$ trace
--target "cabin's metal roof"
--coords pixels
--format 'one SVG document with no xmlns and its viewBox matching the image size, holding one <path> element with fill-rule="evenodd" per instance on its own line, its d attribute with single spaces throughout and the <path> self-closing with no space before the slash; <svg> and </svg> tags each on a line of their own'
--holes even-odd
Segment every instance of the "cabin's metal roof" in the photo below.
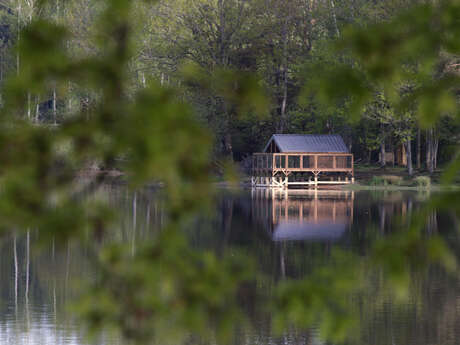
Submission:
<svg viewBox="0 0 460 345">
<path fill-rule="evenodd" d="M 267 150 L 271 142 L 274 141 L 281 152 L 316 152 L 323 153 L 328 152 L 349 153 L 348 149 L 340 135 L 321 135 L 299 134 L 274 134 L 264 148 L 264 152 Z"/>
</svg>

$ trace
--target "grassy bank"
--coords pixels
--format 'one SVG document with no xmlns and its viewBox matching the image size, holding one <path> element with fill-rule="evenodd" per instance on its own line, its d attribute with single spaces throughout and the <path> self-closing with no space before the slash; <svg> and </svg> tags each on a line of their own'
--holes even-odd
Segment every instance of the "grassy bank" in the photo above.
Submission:
<svg viewBox="0 0 460 345">
<path fill-rule="evenodd" d="M 442 174 L 442 170 L 438 170 L 431 174 L 426 171 L 414 169 L 413 175 L 409 176 L 405 167 L 382 167 L 374 165 L 355 165 L 355 178 L 356 184 L 343 187 L 347 189 L 358 190 L 374 190 L 378 189 L 383 190 L 430 190 L 434 191 L 445 190 L 455 190 L 460 189 L 460 180 L 455 185 L 447 186 L 441 186 L 440 181 Z"/>
</svg>

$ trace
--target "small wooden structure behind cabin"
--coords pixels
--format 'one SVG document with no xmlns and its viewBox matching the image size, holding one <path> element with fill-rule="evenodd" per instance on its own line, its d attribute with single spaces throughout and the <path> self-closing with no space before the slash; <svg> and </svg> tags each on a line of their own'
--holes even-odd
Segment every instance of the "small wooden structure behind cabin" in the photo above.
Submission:
<svg viewBox="0 0 460 345">
<path fill-rule="evenodd" d="M 252 182 L 253 187 L 264 187 L 287 188 L 291 186 L 316 186 L 320 184 L 346 184 L 354 182 L 353 158 L 340 135 L 309 135 L 287 134 L 274 134 L 267 143 L 262 153 L 254 153 L 253 157 Z"/>
<path fill-rule="evenodd" d="M 385 154 L 385 163 L 389 165 L 396 165 L 406 167 L 407 165 L 407 158 L 405 146 L 404 144 L 399 144 L 394 151 L 386 151 Z M 382 162 L 381 152 L 380 154 L 379 152 L 379 162 Z"/>
</svg>

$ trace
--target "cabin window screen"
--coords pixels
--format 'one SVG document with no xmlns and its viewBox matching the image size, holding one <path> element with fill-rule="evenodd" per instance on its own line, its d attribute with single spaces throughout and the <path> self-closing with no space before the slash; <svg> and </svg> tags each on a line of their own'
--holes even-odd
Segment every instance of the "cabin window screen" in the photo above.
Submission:
<svg viewBox="0 0 460 345">
<path fill-rule="evenodd" d="M 352 168 L 352 158 L 351 156 L 347 156 L 346 163 L 346 167 L 348 168 Z"/>
<path fill-rule="evenodd" d="M 272 167 L 273 159 L 272 155 L 269 155 L 268 158 L 268 168 L 271 169 Z"/>
<path fill-rule="evenodd" d="M 314 166 L 314 157 L 312 156 L 308 156 L 304 155 L 302 160 L 303 162 L 303 168 L 313 168 Z"/>
<path fill-rule="evenodd" d="M 300 168 L 300 156 L 288 156 L 288 168 Z"/>
<path fill-rule="evenodd" d="M 343 156 L 336 156 L 336 168 L 343 169 L 343 168 L 347 168 L 347 157 Z"/>
<path fill-rule="evenodd" d="M 275 156 L 275 167 L 278 168 L 285 168 L 285 158 L 287 157 L 283 156 Z"/>
<path fill-rule="evenodd" d="M 318 168 L 332 169 L 333 167 L 333 156 L 318 156 Z"/>
<path fill-rule="evenodd" d="M 264 154 L 262 157 L 262 167 L 264 170 L 267 166 L 267 158 Z"/>
</svg>

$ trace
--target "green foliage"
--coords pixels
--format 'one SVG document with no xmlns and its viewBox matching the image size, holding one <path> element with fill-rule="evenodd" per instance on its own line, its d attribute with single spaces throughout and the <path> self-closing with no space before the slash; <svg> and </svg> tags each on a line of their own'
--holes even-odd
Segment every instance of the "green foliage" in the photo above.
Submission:
<svg viewBox="0 0 460 345">
<path fill-rule="evenodd" d="M 94 331 L 109 326 L 114 326 L 121 331 L 125 339 L 134 340 L 138 343 L 149 343 L 153 340 L 163 343 L 173 343 L 182 342 L 191 332 L 207 338 L 217 335 L 219 342 L 229 338 L 236 322 L 243 323 L 244 318 L 235 302 L 238 286 L 242 281 L 251 279 L 251 266 L 246 258 L 239 255 L 218 259 L 214 254 L 190 249 L 182 236 L 170 229 L 165 231 L 154 242 L 140 247 L 134 257 L 127 247 L 115 245 L 105 248 L 101 254 L 100 271 L 97 283 L 90 288 L 78 307 Z"/>
<path fill-rule="evenodd" d="M 460 155 L 458 152 L 448 167 L 443 175 L 442 182 L 445 185 L 451 185 L 460 174 Z"/>
<path fill-rule="evenodd" d="M 237 317 L 236 291 L 250 269 L 246 259 L 242 265 L 237 256 L 218 259 L 213 253 L 192 251 L 177 230 L 185 223 L 190 215 L 208 204 L 211 193 L 208 172 L 210 164 L 210 135 L 195 119 L 189 106 L 180 101 L 177 92 L 154 83 L 133 94 L 129 88 L 128 69 L 133 55 L 131 50 L 132 28 L 131 19 L 132 1 L 108 0 L 95 25 L 97 29 L 96 54 L 74 57 L 65 49 L 68 32 L 64 26 L 41 19 L 34 20 L 22 31 L 19 55 L 24 67 L 8 83 L 4 107 L 1 111 L 0 141 L 2 145 L 0 180 L 0 223 L 3 228 L 37 229 L 43 241 L 53 237 L 63 242 L 71 237 L 101 241 L 110 231 L 114 217 L 105 203 L 87 200 L 105 181 L 104 173 L 76 183 L 76 175 L 91 162 L 99 162 L 105 167 L 122 169 L 129 184 L 134 188 L 160 182 L 165 186 L 162 190 L 167 206 L 168 229 L 152 243 L 147 243 L 134 253 L 124 247 L 102 246 L 98 265 L 101 277 L 93 283 L 79 309 L 91 328 L 114 326 L 128 338 L 138 341 L 149 341 L 154 334 L 165 332 L 169 335 L 189 331 L 210 335 L 226 335 Z M 91 105 L 77 110 L 58 126 L 50 128 L 32 123 L 25 118 L 30 92 L 43 95 L 53 87 L 64 90 L 70 83 L 98 95 Z M 242 104 L 253 85 L 249 77 L 242 77 L 240 89 L 233 89 L 233 100 Z"/>
<path fill-rule="evenodd" d="M 351 27 L 346 30 L 343 37 L 337 45 L 338 51 L 350 53 L 358 62 L 361 72 L 356 72 L 354 66 L 339 66 L 319 80 L 317 86 L 320 99 L 328 102 L 350 97 L 355 106 L 350 109 L 357 115 L 361 111 L 360 107 L 370 101 L 372 94 L 368 89 L 382 87 L 389 100 L 403 110 L 416 102 L 419 119 L 425 124 L 433 124 L 446 112 L 456 112 L 453 87 L 459 83 L 458 76 L 448 73 L 432 78 L 437 75 L 438 61 L 441 51 L 457 55 L 460 51 L 460 46 L 451 39 L 458 34 L 459 27 L 453 19 L 460 11 L 459 3 L 446 1 L 436 5 L 423 5 L 413 8 L 390 21 L 366 26 L 365 29 Z M 416 85 L 416 92 L 400 96 L 399 86 L 407 84 Z M 341 90 L 343 83 L 336 83 L 340 80 L 350 78 L 353 87 Z"/>
<path fill-rule="evenodd" d="M 368 296 L 372 305 L 383 294 L 389 295 L 394 304 L 409 299 L 413 276 L 422 275 L 435 264 L 452 274 L 456 272 L 457 260 L 440 236 L 425 237 L 424 232 L 425 220 L 431 210 L 431 205 L 412 215 L 407 222 L 400 220 L 396 232 L 376 239 L 372 245 L 366 258 L 351 254 L 345 254 L 339 251 L 333 252 L 330 260 L 326 266 L 314 267 L 308 277 L 300 281 L 288 280 L 279 285 L 274 303 L 275 317 L 273 321 L 275 327 L 279 330 L 291 325 L 299 327 L 319 327 L 322 337 L 336 341 L 348 343 L 354 341 L 354 335 L 358 334 L 361 325 L 358 321 L 363 312 L 362 308 L 353 304 L 358 296 Z M 375 275 L 383 277 L 381 291 L 374 290 Z"/>
<path fill-rule="evenodd" d="M 354 256 L 340 252 L 335 252 L 329 265 L 317 269 L 304 280 L 283 282 L 278 286 L 275 302 L 275 317 L 273 322 L 276 329 L 280 332 L 291 324 L 304 328 L 319 325 L 322 337 L 336 341 L 341 341 L 350 336 L 350 332 L 356 325 L 356 315 L 351 313 L 350 302 L 351 295 L 362 288 L 363 281 L 360 270 L 360 264 Z"/>
<path fill-rule="evenodd" d="M 320 74 L 309 73 L 314 80 L 305 86 L 304 98 L 314 96 L 327 106 L 349 105 L 352 116 L 359 117 L 365 109 L 369 112 L 370 107 L 381 90 L 396 114 L 396 133 L 402 142 L 410 142 L 413 136 L 413 113 L 417 115 L 420 122 L 426 126 L 434 124 L 447 113 L 459 117 L 455 96 L 459 83 L 458 76 L 447 71 L 438 74 L 440 52 L 458 55 L 460 46 L 452 41 L 460 28 L 453 18 L 459 14 L 459 3 L 454 1 L 431 5 L 419 6 L 389 21 L 368 25 L 364 28 L 350 27 L 339 41 L 336 48 L 346 62 L 338 65 L 319 64 Z M 454 272 L 457 265 L 456 259 L 442 238 L 435 236 L 424 238 L 422 231 L 429 212 L 429 207 L 411 217 L 411 223 L 401 225 L 402 230 L 378 241 L 372 251 L 370 266 L 380 267 L 388 282 L 388 288 L 399 298 L 406 298 L 409 290 L 411 272 L 421 272 L 434 263 L 440 265 L 449 272 Z M 287 306 L 283 313 L 290 322 L 311 324 L 319 320 L 312 318 L 308 310 L 304 310 L 301 306 L 306 304 L 315 311 L 314 301 L 323 301 L 321 294 L 313 292 L 308 282 L 284 292 L 281 305 Z M 402 178 L 398 176 L 374 176 L 371 183 L 375 185 L 386 184 L 401 184 Z M 451 181 L 458 172 L 458 165 L 455 161 L 448 172 L 446 180 Z M 342 289 L 338 299 L 332 297 L 335 302 L 343 297 L 342 293 L 352 295 L 354 290 Z M 384 124 L 386 120 L 382 111 L 378 111 L 379 122 Z M 341 272 L 332 265 L 330 269 L 340 277 Z M 289 295 L 297 303 L 291 305 L 286 301 Z M 312 274 L 313 284 L 321 279 Z M 335 334 L 347 334 L 350 329 L 342 333 L 336 329 Z M 351 63 L 347 60 L 351 56 L 357 62 Z M 330 283 L 332 294 L 334 295 L 334 284 Z M 355 269 L 367 271 L 366 266 Z M 342 309 L 335 307 L 338 316 Z M 441 197 L 437 204 L 445 204 Z M 459 198 L 455 192 L 450 198 Z M 312 315 L 322 315 L 319 310 Z M 342 322 L 349 317 L 341 317 Z"/>
<path fill-rule="evenodd" d="M 388 286 L 393 292 L 397 298 L 407 298 L 410 284 L 410 272 L 422 272 L 433 263 L 440 265 L 446 270 L 450 272 L 455 272 L 457 265 L 457 261 L 442 238 L 434 236 L 427 239 L 423 238 L 422 231 L 428 209 L 427 209 L 416 215 L 418 219 L 412 219 L 414 225 L 409 228 L 377 242 L 373 251 L 373 263 L 381 267 L 388 280 Z"/>
<path fill-rule="evenodd" d="M 172 27 L 182 40 L 170 50 L 161 39 L 159 52 L 178 57 L 176 62 L 161 58 L 176 84 L 185 83 L 177 92 L 160 80 L 133 86 L 132 69 L 135 64 L 133 34 L 140 29 L 134 24 L 136 3 L 128 0 L 108 0 L 101 3 L 88 24 L 94 37 L 76 53 L 67 47 L 77 40 L 64 25 L 44 18 L 32 18 L 27 28 L 20 27 L 19 60 L 22 66 L 6 85 L 0 123 L 0 225 L 2 229 L 38 229 L 41 239 L 53 237 L 63 241 L 72 236 L 100 241 L 108 233 L 114 216 L 104 203 L 83 201 L 103 184 L 105 176 L 100 175 L 85 183 L 75 183 L 76 173 L 90 162 L 123 169 L 131 186 L 140 187 L 152 182 L 163 183 L 162 193 L 167 204 L 168 229 L 152 242 L 147 242 L 135 251 L 122 246 L 102 246 L 98 264 L 100 275 L 80 305 L 80 311 L 91 327 L 98 330 L 109 324 L 120 330 L 125 337 L 141 342 L 194 332 L 211 337 L 213 332 L 224 336 L 239 318 L 237 296 L 238 286 L 252 276 L 246 260 L 225 255 L 219 260 L 215 254 L 191 250 L 178 232 L 192 214 L 209 204 L 211 192 L 209 174 L 212 135 L 197 122 L 192 110 L 183 100 L 190 98 L 203 109 L 210 123 L 218 128 L 226 150 L 232 153 L 231 135 L 238 131 L 237 114 L 271 113 L 271 122 L 265 116 L 249 122 L 250 116 L 241 118 L 255 127 L 263 125 L 254 146 L 283 122 L 282 116 L 293 115 L 293 127 L 302 132 L 327 130 L 333 133 L 337 126 L 348 130 L 351 125 L 344 115 L 366 112 L 367 118 L 357 128 L 358 132 L 372 132 L 362 140 L 366 149 L 374 149 L 383 137 L 379 125 L 393 126 L 393 134 L 402 143 L 412 139 L 416 114 L 424 125 L 433 124 L 447 113 L 459 117 L 454 95 L 459 84 L 457 74 L 438 70 L 440 53 L 459 54 L 459 4 L 455 1 L 423 6 L 383 23 L 345 30 L 339 44 L 339 56 L 332 66 L 312 60 L 305 88 L 306 101 L 298 106 L 293 100 L 302 91 L 291 75 L 313 49 L 312 40 L 339 34 L 342 27 L 329 17 L 316 26 L 310 11 L 299 11 L 290 3 L 278 2 L 268 9 L 264 4 L 229 1 L 217 8 L 210 1 L 196 2 L 188 13 L 186 3 L 175 3 L 186 15 L 177 17 Z M 354 325 L 350 305 L 353 294 L 365 286 L 369 268 L 357 263 L 357 257 L 336 254 L 330 266 L 318 268 L 304 281 L 287 281 L 279 285 L 274 303 L 276 327 L 281 328 L 291 324 L 306 328 L 319 322 L 323 337 L 343 341 Z M 455 270 L 456 262 L 444 242 L 438 237 L 424 238 L 421 231 L 425 214 L 414 216 L 408 231 L 401 231 L 377 242 L 368 264 L 381 269 L 397 296 L 406 295 L 411 270 L 419 271 L 435 263 L 450 271 Z M 78 109 L 72 108 L 59 126 L 49 128 L 30 118 L 30 96 L 43 97 L 53 91 L 65 96 L 70 89 L 87 102 Z M 269 108 L 261 86 L 264 82 L 275 90 L 271 95 L 275 105 Z M 458 174 L 459 162 L 456 158 L 445 178 L 449 182 Z M 400 184 L 400 177 L 375 178 L 374 183 Z M 186 64 L 181 75 L 177 71 L 188 59 L 196 63 L 193 68 Z M 296 27 L 286 27 L 291 15 L 295 15 Z M 267 9 L 270 22 L 279 24 L 274 31 L 265 19 Z M 295 54 L 288 54 L 288 45 L 281 50 L 279 42 L 286 42 Z M 310 110 L 312 121 L 299 113 Z M 169 38 L 170 31 L 163 30 L 160 37 Z M 311 99 L 313 93 L 325 106 Z M 264 72 L 262 78 L 249 72 Z M 449 196 L 449 202 L 458 201 L 455 196 Z M 153 12 L 163 7 L 149 7 Z"/>
<path fill-rule="evenodd" d="M 404 179 L 400 176 L 394 175 L 383 175 L 379 176 L 373 176 L 370 182 L 370 185 L 376 186 L 387 185 L 394 185 L 398 186 L 402 184 L 403 180 Z"/>
<path fill-rule="evenodd" d="M 200 67 L 193 64 L 182 65 L 182 72 L 185 82 L 189 85 L 211 93 L 223 98 L 228 102 L 228 107 L 235 108 L 234 112 L 244 115 L 253 112 L 261 118 L 267 114 L 268 107 L 266 94 L 259 84 L 260 82 L 253 73 L 233 71 L 227 68 L 218 68 L 211 75 Z"/>
<path fill-rule="evenodd" d="M 429 176 L 417 176 L 414 180 L 415 184 L 420 187 L 429 188 L 430 188 L 431 184 L 431 180 Z"/>
<path fill-rule="evenodd" d="M 369 183 L 371 183 L 369 184 L 375 186 L 384 185 L 385 183 L 385 181 L 379 176 L 373 176 Z"/>
</svg>

